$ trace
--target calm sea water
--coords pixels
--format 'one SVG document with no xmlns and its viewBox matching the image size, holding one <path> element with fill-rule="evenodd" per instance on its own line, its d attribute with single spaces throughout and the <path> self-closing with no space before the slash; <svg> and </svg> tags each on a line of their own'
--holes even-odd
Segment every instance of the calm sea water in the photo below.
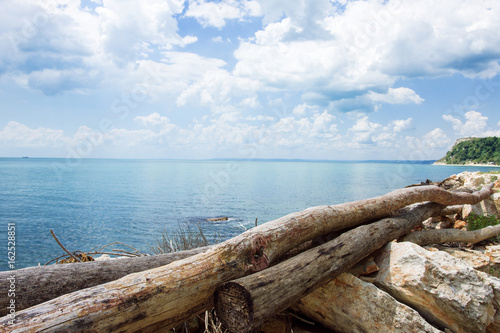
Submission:
<svg viewBox="0 0 500 333">
<path fill-rule="evenodd" d="M 124 242 L 147 254 L 162 230 L 176 230 L 179 223 L 200 224 L 207 235 L 218 233 L 225 238 L 230 238 L 253 226 L 257 217 L 260 224 L 312 206 L 335 204 L 377 196 L 398 188 L 430 179 L 441 180 L 455 173 L 478 170 L 487 171 L 495 168 L 436 166 L 424 164 L 347 162 L 235 161 L 120 160 L 86 159 L 79 161 L 67 161 L 63 159 L 24 159 L 0 158 L 0 270 L 7 270 L 7 228 L 9 223 L 14 223 L 16 228 L 16 269 L 43 263 L 63 253 L 48 231 L 52 228 L 63 244 L 71 251 L 80 250 L 84 251 L 116 241 Z M 222 222 L 207 222 L 206 218 L 228 216 L 230 220 Z"/>
</svg>

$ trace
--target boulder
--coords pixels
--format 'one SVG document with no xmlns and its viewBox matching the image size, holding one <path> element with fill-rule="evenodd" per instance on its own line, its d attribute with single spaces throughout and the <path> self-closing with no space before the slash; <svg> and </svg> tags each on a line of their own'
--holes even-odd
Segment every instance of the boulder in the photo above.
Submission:
<svg viewBox="0 0 500 333">
<path fill-rule="evenodd" d="M 456 258 L 460 259 L 464 261 L 475 269 L 488 273 L 491 262 L 490 256 L 489 256 L 481 251 L 468 249 L 464 248 L 446 247 L 439 247 L 439 251 L 440 250 L 449 254 Z"/>
<path fill-rule="evenodd" d="M 499 175 L 490 173 L 485 174 L 478 172 L 463 172 L 459 174 L 451 176 L 438 185 L 448 190 L 458 190 L 473 191 L 487 184 L 495 182 L 495 188 L 500 190 L 500 181 L 498 181 Z M 488 199 L 476 205 L 465 205 L 462 213 L 462 217 L 465 218 L 472 212 L 473 212 L 479 215 L 494 215 L 500 218 L 500 193 L 495 193 Z"/>
<path fill-rule="evenodd" d="M 448 329 L 456 333 L 462 333 L 485 332 L 487 327 L 495 324 L 495 315 L 498 309 L 498 302 L 496 298 L 494 287 L 490 281 L 484 279 L 484 274 L 473 269 L 469 264 L 442 251 L 429 251 L 415 244 L 406 242 L 398 243 L 393 242 L 386 245 L 375 260 L 380 269 L 375 279 L 375 284 L 390 294 L 399 301 L 408 305 L 415 309 L 433 325 L 443 330 Z"/>
<path fill-rule="evenodd" d="M 430 324 L 415 310 L 399 302 L 387 293 L 381 290 L 372 284 L 363 281 L 349 273 L 343 273 L 335 279 L 312 292 L 300 300 L 293 308 L 326 327 L 337 332 L 371 332 L 375 333 L 398 332 L 402 333 L 413 332 L 442 332 Z"/>
<path fill-rule="evenodd" d="M 492 287 L 495 295 L 494 300 L 494 306 L 497 311 L 495 313 L 493 322 L 488 325 L 485 332 L 492 333 L 496 333 L 500 332 L 500 279 L 492 276 L 483 272 L 478 272 L 481 277 L 486 283 Z"/>
</svg>

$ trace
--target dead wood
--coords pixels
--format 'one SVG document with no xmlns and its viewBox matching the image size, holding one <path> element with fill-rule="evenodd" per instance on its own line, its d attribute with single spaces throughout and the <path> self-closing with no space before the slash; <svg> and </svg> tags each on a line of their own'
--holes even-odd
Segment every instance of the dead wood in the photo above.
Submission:
<svg viewBox="0 0 500 333">
<path fill-rule="evenodd" d="M 404 242 L 402 241 L 412 242 L 422 246 L 426 245 L 453 242 L 470 243 L 474 244 L 492 237 L 500 236 L 500 224 L 495 226 L 490 226 L 482 229 L 471 231 L 465 231 L 454 229 L 425 230 L 413 232 L 401 238 L 399 241 Z"/>
<path fill-rule="evenodd" d="M 191 250 L 152 256 L 145 256 L 102 261 L 95 261 L 78 263 L 31 267 L 12 271 L 0 271 L 0 316 L 5 316 L 8 312 L 7 307 L 11 299 L 8 295 L 8 278 L 15 274 L 16 282 L 16 310 L 19 311 L 72 292 L 113 281 L 132 273 L 139 272 L 168 264 L 174 261 L 186 258 L 205 251 L 209 248 L 205 247 Z"/>
<path fill-rule="evenodd" d="M 324 234 L 358 225 L 387 216 L 393 211 L 417 202 L 432 201 L 445 205 L 462 204 L 475 204 L 491 195 L 491 186 L 485 186 L 481 191 L 473 193 L 451 193 L 435 186 L 427 186 L 397 190 L 379 197 L 332 206 L 320 206 L 289 215 L 261 225 L 211 248 L 205 252 L 155 269 L 126 276 L 116 281 L 74 292 L 17 313 L 15 326 L 7 326 L 9 317 L 0 318 L 0 329 L 16 329 L 20 332 L 48 330 L 54 332 L 152 332 L 173 327 L 191 317 L 213 306 L 213 294 L 220 284 L 261 270 L 290 250 L 307 241 Z"/>
<path fill-rule="evenodd" d="M 371 224 L 358 227 L 344 233 L 335 239 L 296 256 L 275 266 L 254 274 L 224 284 L 217 289 L 215 300 L 215 307 L 219 319 L 230 332 L 250 332 L 271 316 L 284 310 L 316 288 L 329 281 L 387 243 L 407 233 L 413 228 L 431 216 L 439 214 L 444 207 L 434 203 L 428 203 L 419 205 L 397 217 L 387 218 Z"/>
</svg>

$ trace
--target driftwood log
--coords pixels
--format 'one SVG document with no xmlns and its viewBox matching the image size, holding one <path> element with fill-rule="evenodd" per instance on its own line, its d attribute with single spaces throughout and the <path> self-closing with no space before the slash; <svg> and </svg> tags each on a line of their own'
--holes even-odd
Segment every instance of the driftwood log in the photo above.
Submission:
<svg viewBox="0 0 500 333">
<path fill-rule="evenodd" d="M 211 248 L 205 252 L 164 266 L 143 272 L 132 274 L 115 281 L 67 294 L 17 313 L 14 325 L 10 325 L 8 317 L 0 318 L 0 330 L 68 332 L 153 332 L 173 327 L 213 306 L 213 295 L 217 287 L 221 284 L 264 269 L 288 251 L 307 241 L 327 233 L 352 227 L 382 218 L 399 209 L 414 203 L 430 201 L 445 205 L 468 204 L 476 204 L 491 195 L 491 186 L 485 186 L 481 191 L 470 194 L 450 192 L 435 186 L 427 186 L 397 190 L 375 198 L 331 206 L 314 207 L 261 225 Z"/>
<path fill-rule="evenodd" d="M 13 271 L 0 271 L 0 317 L 5 316 L 8 312 L 7 306 L 9 306 L 10 299 L 8 295 L 9 284 L 7 278 L 15 273 L 17 282 L 16 309 L 18 311 L 28 308 L 71 292 L 95 286 L 116 280 L 129 274 L 139 272 L 166 265 L 174 261 L 186 258 L 205 251 L 210 247 L 202 247 L 196 249 L 152 256 L 145 256 L 126 258 L 115 260 L 97 261 L 78 263 L 30 267 Z M 449 206 L 441 212 L 441 215 L 448 215 L 460 213 L 463 206 Z M 310 245 L 290 250 L 284 257 L 290 257 L 308 249 Z"/>
<path fill-rule="evenodd" d="M 250 332 L 275 314 L 284 310 L 316 288 L 329 281 L 387 243 L 405 234 L 428 218 L 439 214 L 444 207 L 433 202 L 419 205 L 396 217 L 383 219 L 377 222 L 355 228 L 342 234 L 333 240 L 307 251 L 277 265 L 257 273 L 224 284 L 218 288 L 215 297 L 215 307 L 219 319 L 230 332 L 239 333 Z"/>
<path fill-rule="evenodd" d="M 210 247 L 202 247 L 196 249 L 152 256 L 145 256 L 112 260 L 41 266 L 32 267 L 11 271 L 0 271 L 0 316 L 5 316 L 8 312 L 7 307 L 11 299 L 8 295 L 9 283 L 7 279 L 15 274 L 16 286 L 16 310 L 19 311 L 72 292 L 113 281 L 132 273 L 139 272 L 166 265 L 174 261 L 186 258 L 205 251 Z"/>
<path fill-rule="evenodd" d="M 500 236 L 500 224 L 495 226 L 490 226 L 482 229 L 471 231 L 467 231 L 452 229 L 426 230 L 413 232 L 401 238 L 399 241 L 403 241 L 412 242 L 422 246 L 433 244 L 452 242 L 470 243 L 474 244 L 492 237 Z"/>
</svg>

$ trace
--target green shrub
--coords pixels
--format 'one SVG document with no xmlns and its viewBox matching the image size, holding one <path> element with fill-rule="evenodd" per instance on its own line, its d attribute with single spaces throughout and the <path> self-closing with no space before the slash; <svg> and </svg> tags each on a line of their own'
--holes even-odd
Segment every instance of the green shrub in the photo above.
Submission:
<svg viewBox="0 0 500 333">
<path fill-rule="evenodd" d="M 476 230 L 484 228 L 490 226 L 498 225 L 499 224 L 499 220 L 494 216 L 482 216 L 475 213 L 471 213 L 466 219 L 466 221 L 468 224 L 468 230 Z"/>
</svg>

